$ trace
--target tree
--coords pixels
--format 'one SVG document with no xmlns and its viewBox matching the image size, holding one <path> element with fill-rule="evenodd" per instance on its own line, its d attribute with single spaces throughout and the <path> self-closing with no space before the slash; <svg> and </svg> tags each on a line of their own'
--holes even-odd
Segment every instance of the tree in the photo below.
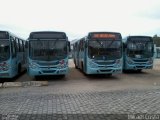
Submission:
<svg viewBox="0 0 160 120">
<path fill-rule="evenodd" d="M 157 47 L 160 47 L 160 36 L 159 38 L 157 34 L 153 36 L 153 40 Z"/>
</svg>

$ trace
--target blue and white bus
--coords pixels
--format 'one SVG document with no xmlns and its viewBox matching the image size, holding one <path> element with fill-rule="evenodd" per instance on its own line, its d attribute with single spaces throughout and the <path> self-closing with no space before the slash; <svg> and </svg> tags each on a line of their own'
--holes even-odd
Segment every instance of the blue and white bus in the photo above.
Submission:
<svg viewBox="0 0 160 120">
<path fill-rule="evenodd" d="M 121 73 L 122 71 L 122 61 L 123 63 L 122 56 L 122 38 L 120 33 L 114 32 L 89 32 L 87 36 L 82 38 L 82 39 L 76 41 L 73 45 L 73 55 L 74 59 L 75 67 L 80 69 L 86 74 L 106 74 L 111 75 L 114 73 Z"/>
<path fill-rule="evenodd" d="M 40 31 L 38 32 L 31 32 L 28 39 L 28 45 L 26 46 L 28 49 L 28 66 L 27 70 L 29 75 L 35 77 L 33 76 L 48 75 L 61 75 L 63 76 L 67 74 L 68 72 L 69 67 L 68 66 L 68 56 L 70 49 L 70 43 L 68 40 L 68 38 L 64 32 L 48 31 Z"/>
<path fill-rule="evenodd" d="M 12 78 L 19 74 L 22 70 L 25 70 L 25 63 L 26 59 L 25 54 L 25 41 L 18 37 L 7 31 L 0 31 L 0 78 Z"/>
<path fill-rule="evenodd" d="M 154 52 L 154 45 L 152 37 L 146 36 L 127 36 L 127 37 L 123 39 L 123 56 L 124 60 L 123 69 L 124 71 L 129 70 L 135 70 L 139 72 L 143 69 L 151 69 L 153 68 Z"/>
</svg>

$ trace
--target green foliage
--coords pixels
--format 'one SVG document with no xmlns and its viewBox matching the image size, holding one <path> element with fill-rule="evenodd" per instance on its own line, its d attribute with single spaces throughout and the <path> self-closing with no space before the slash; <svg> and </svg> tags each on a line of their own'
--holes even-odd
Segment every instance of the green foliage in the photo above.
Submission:
<svg viewBox="0 0 160 120">
<path fill-rule="evenodd" d="M 157 47 L 160 47 L 160 37 L 159 37 L 156 35 L 154 35 L 153 40 Z"/>
</svg>

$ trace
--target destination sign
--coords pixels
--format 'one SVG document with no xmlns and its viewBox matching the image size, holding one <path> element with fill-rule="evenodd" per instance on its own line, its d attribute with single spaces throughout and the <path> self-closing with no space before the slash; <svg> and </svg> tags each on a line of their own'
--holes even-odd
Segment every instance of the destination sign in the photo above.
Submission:
<svg viewBox="0 0 160 120">
<path fill-rule="evenodd" d="M 102 32 L 98 33 L 94 32 L 96 33 L 91 33 L 89 34 L 89 38 L 94 39 L 111 39 L 116 40 L 121 39 L 121 34 L 117 33 L 109 33 L 111 32 L 105 33 L 106 32 L 102 33 L 104 32 L 100 33 Z"/>
<path fill-rule="evenodd" d="M 93 34 L 93 38 L 116 38 L 116 35 L 114 34 Z"/>
<path fill-rule="evenodd" d="M 6 32 L 0 32 L 0 39 L 8 39 L 9 36 L 8 35 Z"/>
</svg>

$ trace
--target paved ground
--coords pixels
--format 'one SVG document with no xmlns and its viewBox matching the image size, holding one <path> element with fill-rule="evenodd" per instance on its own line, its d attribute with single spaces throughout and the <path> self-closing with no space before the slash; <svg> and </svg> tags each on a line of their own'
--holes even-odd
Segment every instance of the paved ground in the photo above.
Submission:
<svg viewBox="0 0 160 120">
<path fill-rule="evenodd" d="M 112 119 L 121 120 L 119 119 L 128 120 L 128 115 L 136 114 L 138 113 L 142 115 L 149 114 L 160 114 L 160 70 L 158 66 L 160 61 L 156 61 L 156 69 L 143 71 L 142 73 L 136 73 L 118 74 L 111 77 L 103 76 L 84 76 L 80 71 L 73 68 L 73 64 L 70 60 L 70 74 L 64 78 L 56 77 L 41 77 L 37 80 L 49 80 L 49 86 L 40 87 L 10 88 L 0 88 L 0 118 L 6 119 L 8 116 L 22 120 L 38 120 L 42 119 L 47 120 L 47 119 L 52 120 L 52 119 L 59 120 L 78 120 L 114 120 Z M 31 78 L 24 74 L 15 79 L 18 81 L 25 81 L 36 80 L 33 78 Z"/>
<path fill-rule="evenodd" d="M 61 92 L 53 87 L 46 87 L 40 88 L 24 88 L 22 89 L 12 88 L 5 90 L 1 90 L 0 103 L 0 113 L 4 115 L 6 114 L 23 115 L 20 117 L 28 116 L 24 118 L 29 120 L 32 115 L 35 117 L 35 115 L 40 116 L 41 114 L 46 115 L 51 115 L 55 114 L 57 118 L 63 118 L 63 113 L 66 118 L 68 114 L 71 117 L 75 117 L 79 116 L 82 120 L 82 118 L 90 119 L 89 116 L 95 117 L 101 119 L 101 118 L 105 119 L 105 114 L 126 114 L 145 113 L 160 114 L 160 87 L 156 87 L 139 90 L 132 89 L 113 91 L 95 91 L 97 90 L 90 91 L 86 91 L 74 93 L 66 93 L 66 91 L 61 88 Z"/>
<path fill-rule="evenodd" d="M 116 74 L 110 77 L 102 75 L 96 75 L 86 76 L 80 71 L 74 68 L 74 65 L 72 60 L 69 61 L 70 70 L 69 74 L 64 78 L 59 77 L 55 76 L 47 77 L 46 76 L 37 78 L 37 79 L 29 77 L 27 74 L 25 74 L 17 78 L 16 81 L 29 81 L 36 80 L 40 81 L 47 80 L 49 81 L 49 86 L 53 86 L 58 89 L 61 88 L 66 89 L 64 90 L 73 92 L 77 91 L 79 92 L 85 90 L 89 91 L 91 90 L 89 89 L 98 91 L 109 90 L 114 90 L 131 89 L 131 88 L 135 89 L 144 88 L 142 87 L 146 88 L 149 86 L 158 85 L 159 87 L 160 83 L 160 60 L 156 60 L 155 62 L 154 69 L 152 70 L 144 70 L 141 73 L 133 72 L 122 74 Z"/>
</svg>

